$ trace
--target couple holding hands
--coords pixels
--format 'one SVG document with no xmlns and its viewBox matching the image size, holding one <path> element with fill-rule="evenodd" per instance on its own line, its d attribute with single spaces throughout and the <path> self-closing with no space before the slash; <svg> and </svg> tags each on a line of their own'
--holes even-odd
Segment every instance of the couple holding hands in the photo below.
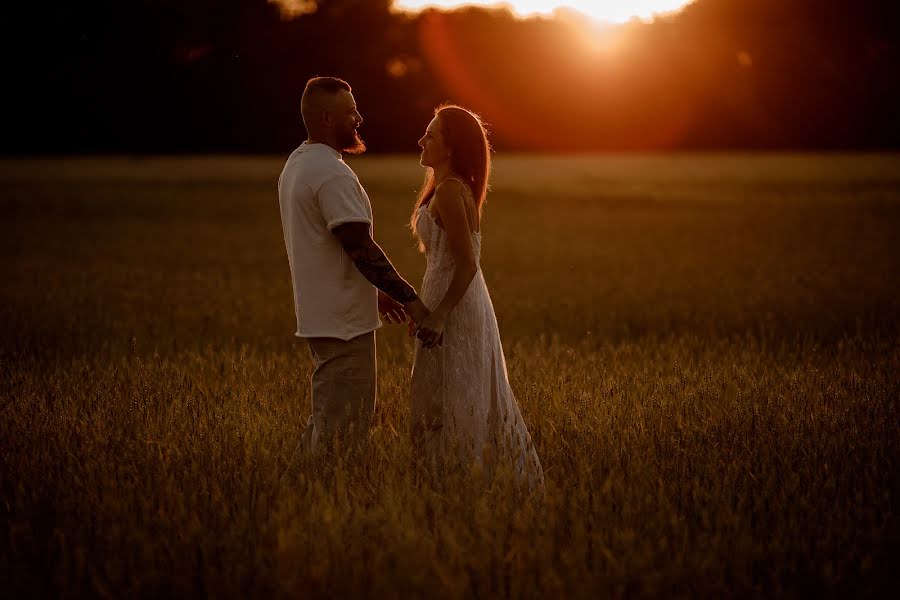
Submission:
<svg viewBox="0 0 900 600">
<path fill-rule="evenodd" d="M 307 81 L 300 107 L 308 138 L 288 157 L 278 182 L 281 218 L 293 285 L 298 337 L 306 338 L 316 367 L 311 378 L 312 413 L 297 450 L 314 453 L 324 448 L 335 435 L 348 434 L 360 441 L 367 436 L 376 401 L 375 331 L 381 324 L 379 315 L 390 324 L 409 321 L 416 340 L 410 387 L 411 433 L 416 452 L 429 460 L 449 458 L 475 462 L 508 460 L 519 481 L 531 489 L 543 485 L 543 470 L 508 381 L 496 317 L 479 263 L 482 240 L 480 225 L 490 170 L 490 146 L 481 119 L 469 110 L 453 105 L 440 106 L 419 142 L 426 174 L 409 223 L 425 254 L 427 266 L 419 294 L 400 276 L 372 236 L 373 214 L 368 196 L 351 168 L 342 159 L 342 154 L 360 154 L 366 148 L 357 131 L 363 121 L 348 83 L 334 77 L 317 77 Z"/>
</svg>

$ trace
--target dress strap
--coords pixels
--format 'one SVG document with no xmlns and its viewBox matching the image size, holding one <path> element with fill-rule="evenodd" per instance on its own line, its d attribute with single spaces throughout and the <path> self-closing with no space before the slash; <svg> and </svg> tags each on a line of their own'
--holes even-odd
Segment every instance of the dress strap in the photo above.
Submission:
<svg viewBox="0 0 900 600">
<path fill-rule="evenodd" d="M 451 180 L 453 180 L 461 184 L 462 184 L 464 191 L 467 195 L 472 196 L 472 191 L 469 183 L 466 182 L 458 176 L 450 175 L 445 178 L 441 183 Z"/>
</svg>

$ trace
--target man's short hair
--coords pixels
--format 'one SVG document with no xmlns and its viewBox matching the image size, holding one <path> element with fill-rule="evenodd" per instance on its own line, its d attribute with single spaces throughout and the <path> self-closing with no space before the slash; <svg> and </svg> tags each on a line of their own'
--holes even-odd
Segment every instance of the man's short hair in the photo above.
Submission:
<svg viewBox="0 0 900 600">
<path fill-rule="evenodd" d="M 324 95 L 332 96 L 342 91 L 351 92 L 351 86 L 345 81 L 339 78 L 333 77 L 314 77 L 307 81 L 301 100 L 301 114 L 308 132 L 312 124 L 309 120 L 318 111 L 322 109 L 323 105 Z"/>
<path fill-rule="evenodd" d="M 315 77 L 308 80 L 303 93 L 304 98 L 311 93 L 320 92 L 334 94 L 344 90 L 349 92 L 352 91 L 351 86 L 345 81 L 339 78 L 333 77 Z"/>
</svg>

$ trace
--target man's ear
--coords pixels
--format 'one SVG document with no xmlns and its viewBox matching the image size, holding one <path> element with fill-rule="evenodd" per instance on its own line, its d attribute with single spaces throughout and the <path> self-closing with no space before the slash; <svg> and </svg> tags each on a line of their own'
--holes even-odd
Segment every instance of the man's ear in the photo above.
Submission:
<svg viewBox="0 0 900 600">
<path fill-rule="evenodd" d="M 321 124 L 326 127 L 332 127 L 335 125 L 335 121 L 332 112 L 327 110 L 322 110 L 319 115 L 319 119 Z"/>
</svg>

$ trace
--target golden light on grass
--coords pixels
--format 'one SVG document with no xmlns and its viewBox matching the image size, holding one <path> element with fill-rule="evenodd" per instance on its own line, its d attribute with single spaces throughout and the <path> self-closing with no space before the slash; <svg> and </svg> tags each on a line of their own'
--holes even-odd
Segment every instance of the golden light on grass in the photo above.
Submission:
<svg viewBox="0 0 900 600">
<path fill-rule="evenodd" d="M 887 597 L 896 585 L 900 303 L 897 297 L 897 155 L 724 155 L 535 157 L 500 154 L 486 214 L 482 263 L 500 324 L 511 382 L 547 473 L 546 497 L 526 503 L 504 479 L 487 488 L 456 470 L 432 476 L 416 467 L 408 437 L 410 342 L 402 327 L 383 327 L 378 334 L 379 400 L 371 438 L 360 455 L 326 464 L 306 464 L 282 484 L 280 477 L 310 412 L 308 351 L 294 336 L 290 281 L 273 188 L 280 158 L 105 159 L 0 162 L 0 311 L 0 509 L 6 598 L 45 596 L 307 598 L 395 597 L 464 598 L 720 597 L 770 595 Z M 379 241 L 403 275 L 418 284 L 425 266 L 403 223 L 422 169 L 411 156 L 362 156 L 351 163 L 373 198 Z"/>
<path fill-rule="evenodd" d="M 693 0 L 638 0 L 634 1 L 618 0 L 507 0 L 500 2 L 494 0 L 474 1 L 444 0 L 396 0 L 394 8 L 406 11 L 416 11 L 431 8 L 452 9 L 468 6 L 507 7 L 520 17 L 549 16 L 562 9 L 571 9 L 597 20 L 618 23 L 626 22 L 634 18 L 651 19 L 656 15 L 678 11 Z"/>
</svg>

